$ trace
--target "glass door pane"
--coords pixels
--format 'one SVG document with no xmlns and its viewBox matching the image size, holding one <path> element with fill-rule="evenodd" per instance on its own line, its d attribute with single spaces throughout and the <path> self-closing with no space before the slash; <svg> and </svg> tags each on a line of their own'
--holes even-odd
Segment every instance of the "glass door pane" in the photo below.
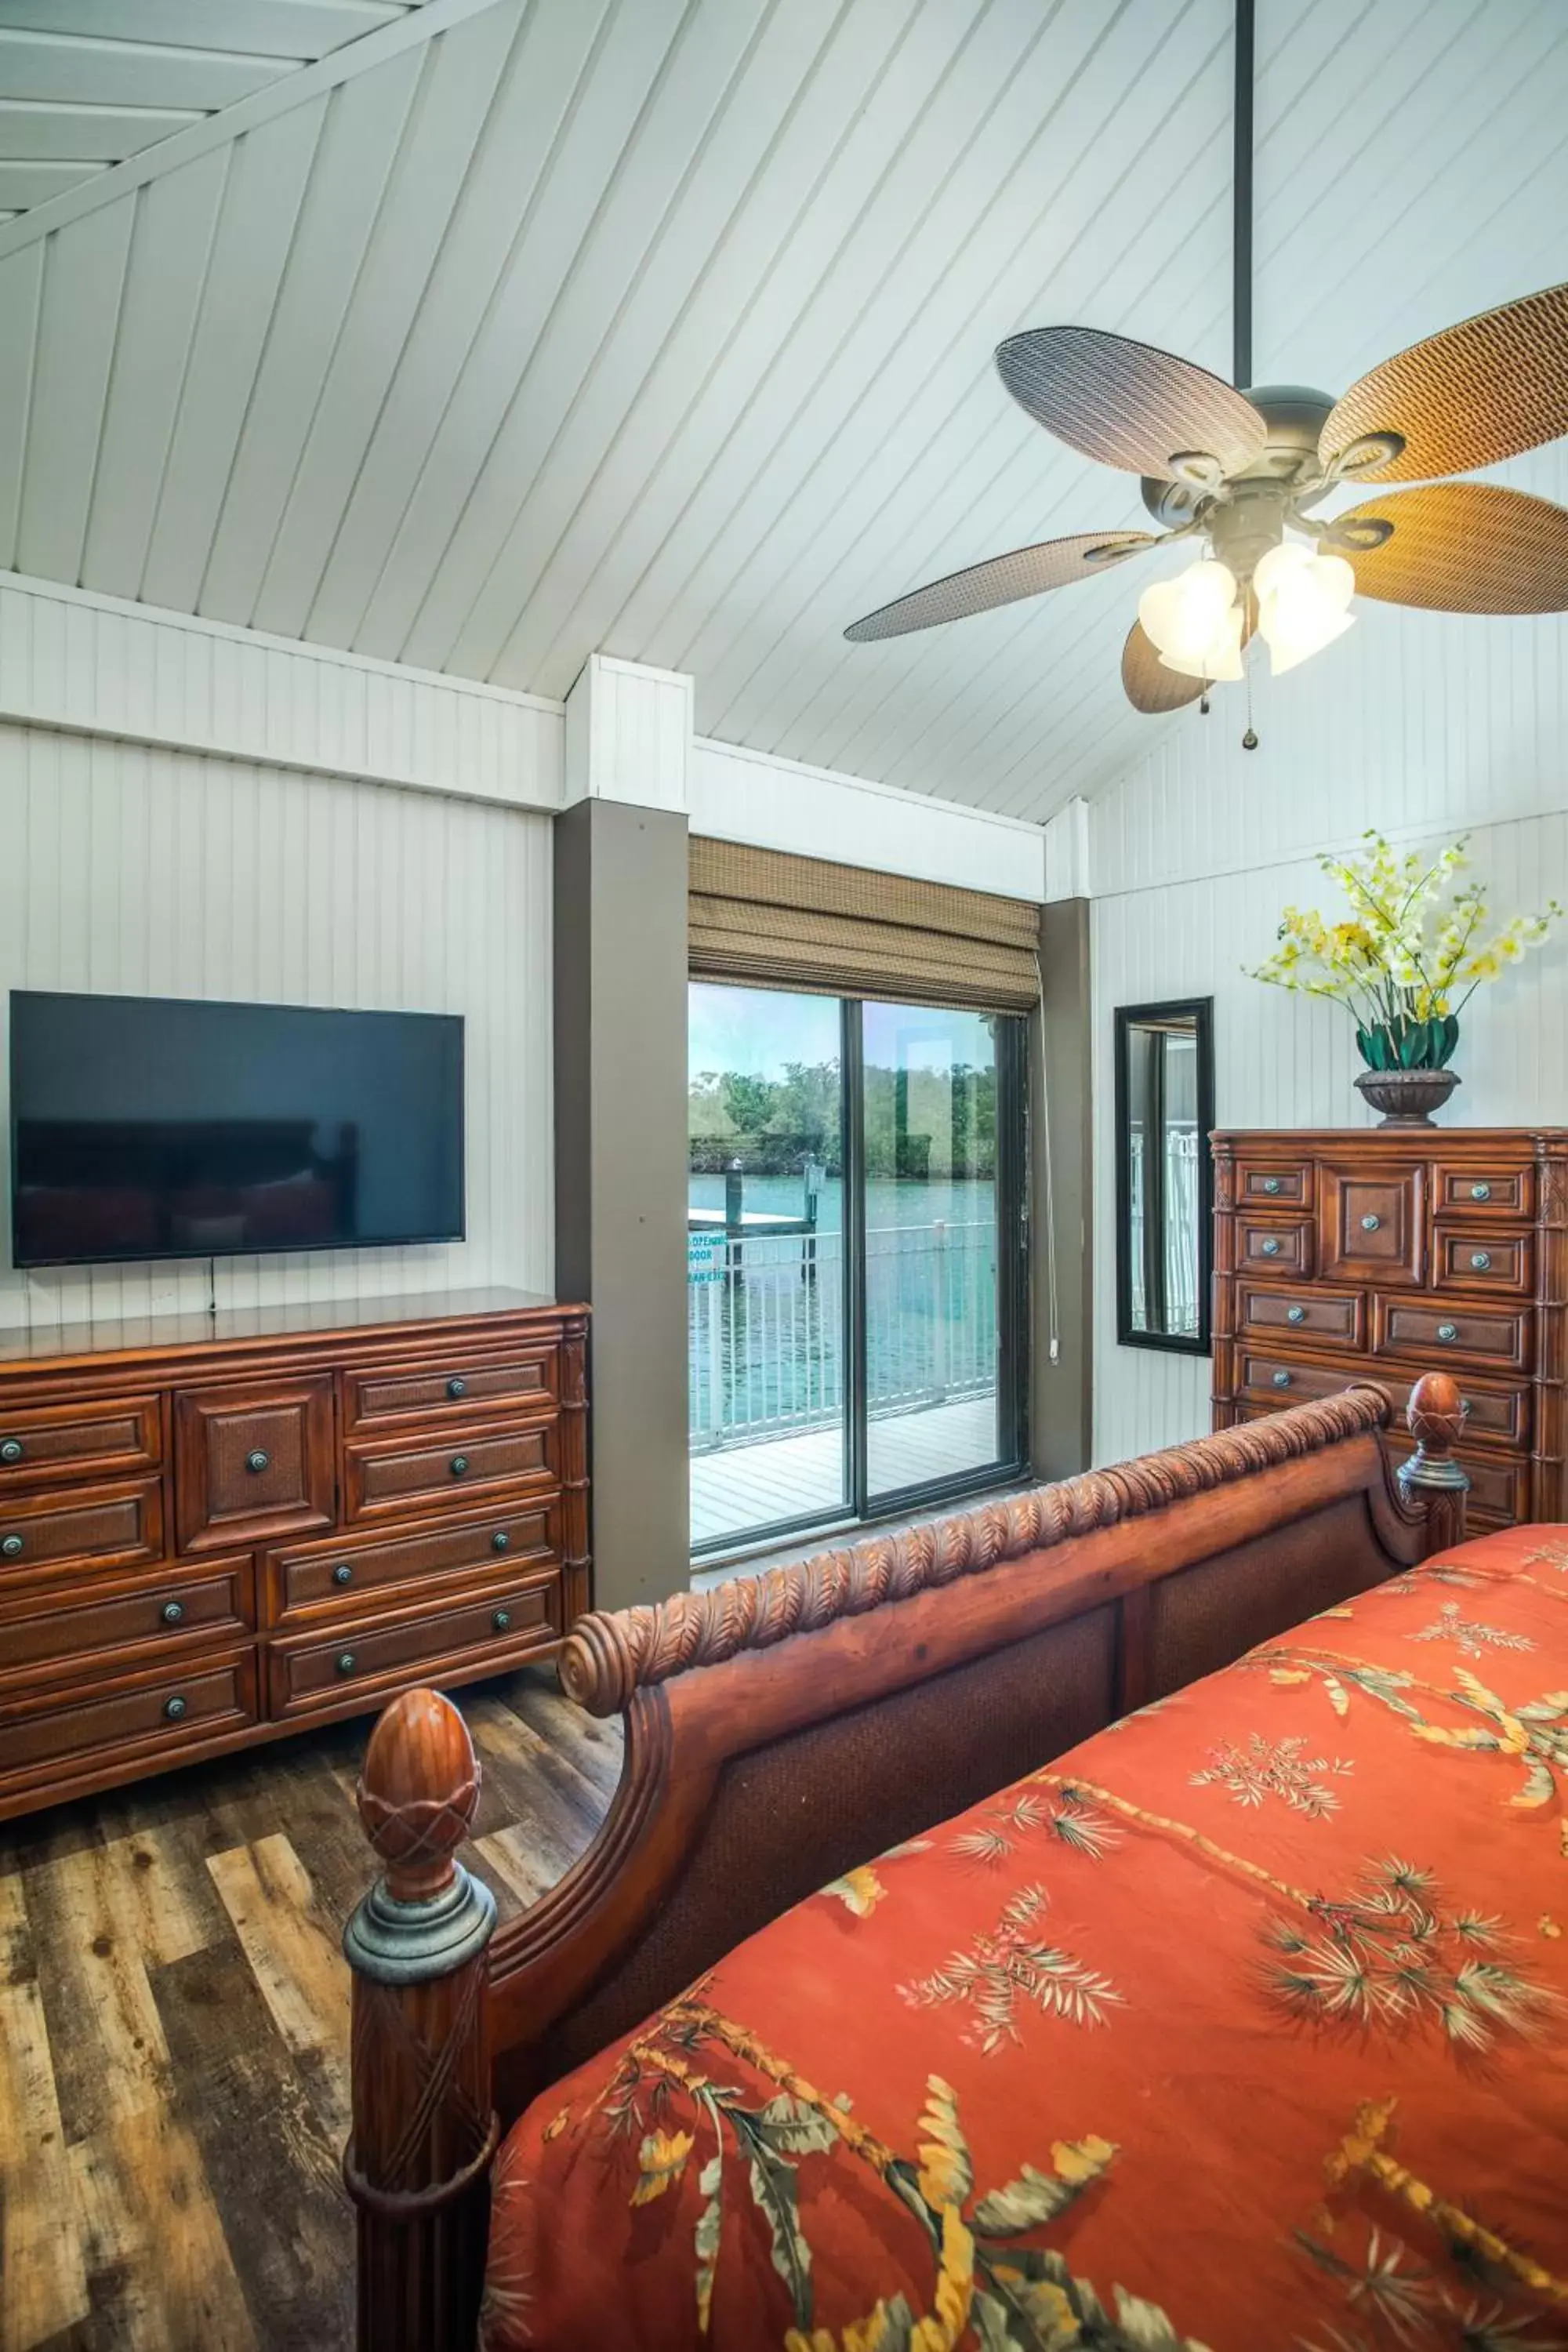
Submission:
<svg viewBox="0 0 1568 2352">
<path fill-rule="evenodd" d="M 868 1503 L 916 1487 L 958 1478 L 1012 1456 L 1016 1448 L 999 1435 L 1003 1318 L 998 1203 L 999 1018 L 967 1012 L 868 1002 L 863 1007 L 861 1087 L 864 1122 L 866 1488 Z"/>
<path fill-rule="evenodd" d="M 843 1086 L 841 1075 L 843 1007 L 836 998 L 692 982 L 689 1015 L 689 1372 L 692 1550 L 725 1547 L 753 1534 L 842 1516 L 850 1507 L 846 1433 Z"/>
</svg>

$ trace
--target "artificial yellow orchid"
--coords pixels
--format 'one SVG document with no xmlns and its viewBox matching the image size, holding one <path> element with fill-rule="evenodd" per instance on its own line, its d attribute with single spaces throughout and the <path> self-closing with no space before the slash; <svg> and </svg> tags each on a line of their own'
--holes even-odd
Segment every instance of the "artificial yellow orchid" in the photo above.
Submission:
<svg viewBox="0 0 1568 2352">
<path fill-rule="evenodd" d="M 1545 939 L 1563 908 L 1553 899 L 1541 915 L 1518 915 L 1489 937 L 1482 936 L 1489 910 L 1479 885 L 1453 883 L 1467 863 L 1464 837 L 1434 854 L 1415 849 L 1399 857 L 1383 835 L 1368 830 L 1363 851 L 1346 858 L 1321 857 L 1321 867 L 1344 892 L 1349 913 L 1331 926 L 1316 909 L 1284 908 L 1275 952 L 1249 974 L 1258 981 L 1342 1003 L 1355 1016 L 1363 1057 L 1373 1069 L 1443 1067 L 1458 1042 L 1459 1014 L 1477 985 L 1499 977 Z"/>
</svg>

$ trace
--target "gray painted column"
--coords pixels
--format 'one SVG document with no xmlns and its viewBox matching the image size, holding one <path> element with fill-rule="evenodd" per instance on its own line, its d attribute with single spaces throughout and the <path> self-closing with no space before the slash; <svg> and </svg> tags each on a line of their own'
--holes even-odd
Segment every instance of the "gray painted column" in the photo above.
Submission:
<svg viewBox="0 0 1568 2352">
<path fill-rule="evenodd" d="M 1042 1100 L 1037 1013 L 1031 1024 L 1031 1209 L 1032 1251 L 1029 1440 L 1034 1473 L 1041 1480 L 1068 1476 L 1089 1466 L 1092 1451 L 1092 1055 L 1089 898 L 1076 896 L 1048 903 L 1040 910 L 1046 1084 Z M 1047 1274 L 1047 1110 L 1048 1102 L 1050 1147 L 1049 1225 L 1054 1235 L 1057 1280 L 1056 1360 L 1050 1352 L 1051 1319 Z"/>
<path fill-rule="evenodd" d="M 567 807 L 554 826 L 554 1003 L 557 1295 L 590 1302 L 590 1419 L 594 1606 L 610 1608 L 658 1600 L 689 1582 L 686 1286 L 687 1118 L 687 818 L 679 741 L 690 736 L 688 681 L 595 658 L 567 701 Z"/>
</svg>

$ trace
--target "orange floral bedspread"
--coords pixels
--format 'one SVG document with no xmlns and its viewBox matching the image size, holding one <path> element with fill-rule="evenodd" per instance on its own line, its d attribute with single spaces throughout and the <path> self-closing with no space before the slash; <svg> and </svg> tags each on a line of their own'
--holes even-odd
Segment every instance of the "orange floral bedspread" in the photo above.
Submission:
<svg viewBox="0 0 1568 2352">
<path fill-rule="evenodd" d="M 1328 1612 L 828 1887 L 753 1937 L 637 2032 L 556 2086 L 515 2127 L 500 2154 L 483 2340 L 488 2352 L 712 2346 L 719 2352 L 942 2352 L 949 2347 L 1288 2352 L 1545 2352 L 1568 2341 L 1568 1530 L 1536 1526 L 1485 1538 Z"/>
</svg>

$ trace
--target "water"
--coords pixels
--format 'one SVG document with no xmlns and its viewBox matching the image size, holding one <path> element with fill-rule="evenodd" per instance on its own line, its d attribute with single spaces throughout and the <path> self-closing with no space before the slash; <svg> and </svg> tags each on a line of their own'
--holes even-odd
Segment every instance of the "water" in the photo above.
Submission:
<svg viewBox="0 0 1568 2352">
<path fill-rule="evenodd" d="M 896 1179 L 870 1179 L 866 1185 L 868 1227 L 928 1226 L 939 1219 L 954 1224 L 986 1223 L 994 1231 L 994 1183 L 990 1179 L 911 1181 Z M 804 1188 L 801 1177 L 745 1177 L 743 1188 L 743 1210 L 797 1217 L 804 1214 Z M 689 1175 L 689 1198 L 691 1207 L 723 1210 L 725 1199 L 724 1175 Z M 819 1200 L 818 1231 L 841 1233 L 843 1186 L 838 1177 L 825 1179 Z"/>
<path fill-rule="evenodd" d="M 803 1236 L 751 1233 L 738 1246 L 740 1278 L 688 1288 L 692 1444 L 710 1447 L 832 1423 L 843 1412 L 843 1185 L 836 1177 L 825 1181 L 819 1198 L 815 1250 Z M 994 1391 L 997 1371 L 995 1188 L 990 1180 L 874 1180 L 867 1181 L 867 1361 L 868 1410 L 874 1416 Z M 743 1210 L 798 1218 L 805 1213 L 799 1177 L 747 1179 Z M 689 1179 L 692 1206 L 723 1210 L 724 1177 L 695 1175 Z"/>
</svg>

